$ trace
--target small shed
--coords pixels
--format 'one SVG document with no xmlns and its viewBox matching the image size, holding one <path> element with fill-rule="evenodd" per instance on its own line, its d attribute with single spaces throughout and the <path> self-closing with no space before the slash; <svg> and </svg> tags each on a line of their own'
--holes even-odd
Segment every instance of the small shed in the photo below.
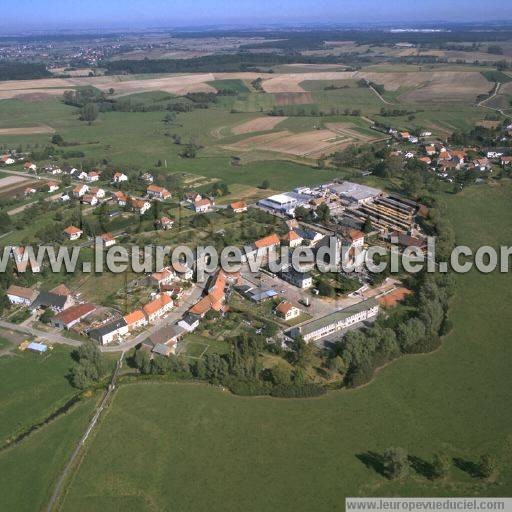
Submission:
<svg viewBox="0 0 512 512">
<path fill-rule="evenodd" d="M 31 342 L 27 347 L 28 350 L 41 354 L 44 354 L 48 349 L 47 345 L 40 343 L 35 342 Z"/>
</svg>

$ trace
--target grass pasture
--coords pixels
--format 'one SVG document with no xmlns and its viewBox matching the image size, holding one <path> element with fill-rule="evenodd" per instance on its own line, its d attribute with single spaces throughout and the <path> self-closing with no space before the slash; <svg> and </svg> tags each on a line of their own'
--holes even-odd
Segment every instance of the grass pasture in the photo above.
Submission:
<svg viewBox="0 0 512 512">
<path fill-rule="evenodd" d="M 90 418 L 95 400 L 92 398 L 78 404 L 65 414 L 54 421 L 33 433 L 18 445 L 0 453 L 0 472 L 2 476 L 0 487 L 2 510 L 15 510 L 19 512 L 32 512 L 36 510 L 45 510 L 57 479 L 68 460 L 73 449 L 83 433 Z"/>
<path fill-rule="evenodd" d="M 200 385 L 158 383 L 122 386 L 68 490 L 62 510 L 132 510 L 259 511 L 263 510 L 302 511 L 343 511 L 345 496 L 509 496 L 512 491 L 511 375 L 509 368 L 512 351 L 509 341 L 512 319 L 508 313 L 512 287 L 510 274 L 472 272 L 458 277 L 458 291 L 449 315 L 455 327 L 436 354 L 403 358 L 382 370 L 371 384 L 359 390 L 333 392 L 322 398 L 306 400 L 257 399 L 232 396 L 217 389 Z M 449 216 L 455 224 L 459 244 L 497 246 L 508 242 L 512 235 L 512 224 L 503 222 L 509 215 L 512 185 L 505 183 L 497 187 L 473 188 L 455 196 L 447 196 Z M 415 459 L 408 478 L 398 482 L 386 480 L 378 471 L 379 456 L 386 448 L 397 445 L 405 447 Z M 488 484 L 472 476 L 466 469 L 485 451 L 497 455 L 501 470 L 496 481 Z M 445 481 L 430 481 L 424 474 L 425 464 L 440 450 L 456 460 Z"/>
<path fill-rule="evenodd" d="M 46 355 L 15 351 L 12 355 L 0 358 L 0 380 L 2 392 L 0 399 L 0 446 L 13 435 L 37 422 L 42 420 L 62 404 L 76 392 L 65 377 L 72 365 L 69 348 L 57 347 Z"/>
</svg>

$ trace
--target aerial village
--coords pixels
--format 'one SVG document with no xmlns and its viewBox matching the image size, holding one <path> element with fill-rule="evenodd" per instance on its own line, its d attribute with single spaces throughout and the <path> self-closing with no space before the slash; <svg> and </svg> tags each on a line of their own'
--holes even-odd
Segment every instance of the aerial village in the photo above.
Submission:
<svg viewBox="0 0 512 512">
<path fill-rule="evenodd" d="M 388 248 L 391 242 L 402 248 L 413 246 L 425 250 L 427 238 L 421 224 L 428 214 L 428 207 L 403 196 L 351 181 L 338 180 L 313 187 L 300 187 L 251 202 L 240 199 L 229 204 L 216 204 L 216 194 L 200 193 L 192 187 L 177 193 L 157 184 L 153 174 L 141 171 L 136 175 L 121 171 L 83 170 L 70 166 L 45 165 L 41 168 L 12 151 L 1 156 L 3 167 L 23 166 L 20 171 L 31 183 L 21 192 L 25 199 L 37 194 L 50 194 L 53 202 L 78 206 L 86 213 L 97 211 L 107 204 L 109 219 L 130 214 L 146 218 L 159 237 L 180 232 L 180 227 L 168 204 L 178 205 L 192 219 L 190 227 L 201 231 L 200 217 L 214 214 L 232 218 L 247 218 L 248 226 L 264 218 L 264 236 L 245 235 L 238 243 L 251 248 L 242 260 L 242 269 L 234 274 L 219 270 L 211 274 L 204 284 L 196 282 L 197 260 L 189 266 L 184 262 L 166 266 L 125 284 L 117 295 L 137 295 L 137 306 L 132 309 L 121 301 L 108 305 L 89 300 L 86 294 L 60 283 L 50 287 L 45 285 L 44 270 L 31 263 L 23 245 L 14 247 L 11 255 L 16 276 L 28 270 L 35 278 L 32 286 L 23 286 L 15 280 L 5 292 L 10 306 L 3 315 L 4 320 L 35 328 L 38 349 L 63 337 L 93 340 L 103 347 L 141 347 L 153 356 L 168 356 L 185 350 L 190 335 L 217 317 L 229 317 L 235 301 L 237 313 L 251 311 L 243 321 L 260 333 L 266 324 L 257 317 L 272 325 L 267 341 L 285 346 L 298 337 L 323 349 L 346 331 L 372 322 L 381 311 L 405 299 L 410 292 L 397 278 L 377 279 L 367 271 L 354 274 L 343 273 L 340 260 L 338 275 L 321 276 L 313 266 L 299 270 L 283 265 L 276 273 L 269 270 L 269 248 L 306 246 L 316 252 L 335 237 L 340 248 L 345 248 L 345 259 L 363 258 L 370 242 Z M 389 128 L 391 155 L 406 161 L 414 159 L 442 181 L 451 181 L 454 171 L 469 170 L 485 175 L 497 167 L 512 168 L 512 157 L 499 150 L 484 152 L 475 148 L 454 148 L 432 138 L 430 131 L 415 135 Z M 123 233 L 106 232 L 91 234 L 78 222 L 63 226 L 60 240 L 69 245 L 75 244 L 85 248 L 99 242 L 105 249 L 129 241 Z M 247 260 L 262 255 L 264 264 L 258 272 L 251 272 Z M 226 236 L 226 229 L 214 232 L 218 240 Z M 511 124 L 503 134 L 504 139 L 512 136 Z"/>
</svg>

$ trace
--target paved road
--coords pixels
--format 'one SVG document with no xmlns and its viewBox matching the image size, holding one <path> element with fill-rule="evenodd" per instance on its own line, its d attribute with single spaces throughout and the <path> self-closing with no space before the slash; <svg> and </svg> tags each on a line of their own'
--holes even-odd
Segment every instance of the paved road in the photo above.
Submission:
<svg viewBox="0 0 512 512">
<path fill-rule="evenodd" d="M 159 329 L 167 325 L 170 325 L 179 320 L 188 309 L 197 302 L 202 295 L 205 283 L 195 283 L 186 297 L 182 298 L 180 305 L 171 311 L 165 318 L 161 319 L 132 339 L 118 345 L 101 347 L 101 352 L 117 352 L 121 351 L 125 352 L 133 348 L 137 345 L 141 343 Z"/>
<path fill-rule="evenodd" d="M 84 445 L 97 423 L 99 418 L 116 386 L 116 381 L 123 364 L 124 351 L 122 352 L 112 376 L 111 381 L 103 398 L 96 409 L 94 414 L 84 434 L 78 443 L 56 485 L 47 508 L 47 512 L 50 512 L 55 509 L 55 506 L 61 494 L 63 486 L 71 471 Z"/>
<path fill-rule="evenodd" d="M 80 341 L 68 338 L 61 335 L 56 332 L 48 332 L 37 329 L 27 326 L 17 324 L 0 320 L 0 327 L 8 329 L 30 335 L 34 337 L 39 338 L 45 339 L 52 343 L 64 344 L 72 346 L 80 346 L 81 342 Z"/>
</svg>

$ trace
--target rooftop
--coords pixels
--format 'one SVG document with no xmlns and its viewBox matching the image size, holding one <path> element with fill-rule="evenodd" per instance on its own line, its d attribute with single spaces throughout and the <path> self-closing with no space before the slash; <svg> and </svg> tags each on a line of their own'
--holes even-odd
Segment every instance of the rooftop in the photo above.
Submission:
<svg viewBox="0 0 512 512">
<path fill-rule="evenodd" d="M 373 307 L 378 306 L 378 300 L 371 298 L 337 311 L 320 318 L 315 319 L 301 326 L 300 331 L 302 335 L 305 335 L 313 333 L 327 326 L 344 320 L 355 314 L 362 312 Z"/>
</svg>

